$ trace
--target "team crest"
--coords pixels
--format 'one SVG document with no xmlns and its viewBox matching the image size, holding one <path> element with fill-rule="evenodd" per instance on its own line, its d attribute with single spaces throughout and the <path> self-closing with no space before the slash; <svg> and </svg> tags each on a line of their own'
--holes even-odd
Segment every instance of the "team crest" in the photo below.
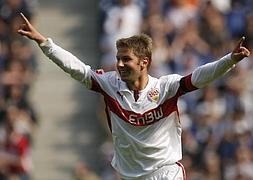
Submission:
<svg viewBox="0 0 253 180">
<path fill-rule="evenodd" d="M 156 88 L 152 88 L 148 93 L 148 99 L 153 102 L 158 102 L 159 98 L 159 90 Z"/>
</svg>

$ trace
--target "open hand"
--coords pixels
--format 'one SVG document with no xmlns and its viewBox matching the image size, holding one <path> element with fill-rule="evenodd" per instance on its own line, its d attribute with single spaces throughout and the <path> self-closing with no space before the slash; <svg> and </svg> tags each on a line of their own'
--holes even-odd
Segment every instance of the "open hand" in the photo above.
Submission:
<svg viewBox="0 0 253 180">
<path fill-rule="evenodd" d="M 232 52 L 231 56 L 232 60 L 236 61 L 237 62 L 241 61 L 244 58 L 249 56 L 250 55 L 250 51 L 246 48 L 243 45 L 244 40 L 245 42 L 245 37 L 242 37 L 238 43 L 237 45 Z"/>
<path fill-rule="evenodd" d="M 24 21 L 24 22 L 18 30 L 17 32 L 21 35 L 27 37 L 32 40 L 36 41 L 39 44 L 47 40 L 46 39 L 46 38 L 37 31 L 25 16 L 21 13 L 20 14 L 21 16 Z"/>
</svg>

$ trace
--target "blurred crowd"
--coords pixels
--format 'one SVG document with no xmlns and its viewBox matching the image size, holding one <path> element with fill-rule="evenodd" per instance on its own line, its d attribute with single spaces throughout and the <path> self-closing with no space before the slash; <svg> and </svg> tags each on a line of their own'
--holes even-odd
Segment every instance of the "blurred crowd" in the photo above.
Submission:
<svg viewBox="0 0 253 180">
<path fill-rule="evenodd" d="M 100 0 L 101 24 L 102 35 L 100 39 L 101 59 L 101 66 L 106 70 L 112 70 L 116 61 L 115 54 L 116 50 L 115 41 L 119 38 L 141 33 L 145 33 L 151 36 L 153 40 L 153 57 L 150 72 L 155 77 L 174 73 L 182 75 L 187 75 L 200 65 L 217 60 L 231 51 L 242 35 L 246 37 L 246 41 L 244 45 L 252 51 L 253 47 L 253 0 L 133 0 Z M 183 131 L 182 137 L 183 141 L 183 162 L 189 180 L 217 180 L 221 179 L 230 180 L 253 180 L 253 85 L 252 81 L 253 69 L 253 55 L 238 64 L 235 68 L 221 79 L 216 81 L 207 87 L 182 97 L 179 102 L 179 109 Z M 101 148 L 105 155 L 105 165 L 109 163 L 112 151 L 109 139 Z M 106 168 L 101 179 L 106 179 L 113 170 Z"/>
<path fill-rule="evenodd" d="M 33 22 L 35 10 L 35 1 L 25 0 L 0 0 L 0 180 L 28 180 L 32 169 L 31 152 L 33 145 L 33 138 L 38 123 L 38 119 L 34 110 L 28 98 L 30 88 L 36 76 L 37 69 L 36 58 L 32 47 L 28 40 L 17 34 L 17 29 L 21 26 L 22 20 L 19 13 L 22 12 Z"/>
</svg>

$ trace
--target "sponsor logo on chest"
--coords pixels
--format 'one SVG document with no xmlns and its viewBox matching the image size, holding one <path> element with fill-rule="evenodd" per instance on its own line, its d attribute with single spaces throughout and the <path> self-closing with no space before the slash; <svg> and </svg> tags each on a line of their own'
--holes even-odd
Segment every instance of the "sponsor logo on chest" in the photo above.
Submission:
<svg viewBox="0 0 253 180">
<path fill-rule="evenodd" d="M 162 107 L 155 109 L 151 111 L 144 113 L 143 115 L 139 116 L 136 114 L 130 114 L 129 117 L 129 121 L 131 124 L 138 125 L 148 125 L 160 120 L 161 119 L 163 118 L 164 114 L 162 108 Z"/>
</svg>

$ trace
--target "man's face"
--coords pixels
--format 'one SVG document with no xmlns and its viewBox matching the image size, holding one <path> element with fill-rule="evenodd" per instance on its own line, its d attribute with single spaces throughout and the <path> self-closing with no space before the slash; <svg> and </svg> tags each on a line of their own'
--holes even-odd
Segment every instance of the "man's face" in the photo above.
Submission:
<svg viewBox="0 0 253 180">
<path fill-rule="evenodd" d="M 116 66 L 119 74 L 122 80 L 126 82 L 133 82 L 137 80 L 138 80 L 141 75 L 142 72 L 140 62 L 141 60 L 135 55 L 134 54 L 132 49 L 126 48 L 118 48 L 117 54 L 116 57 L 117 61 Z"/>
</svg>

